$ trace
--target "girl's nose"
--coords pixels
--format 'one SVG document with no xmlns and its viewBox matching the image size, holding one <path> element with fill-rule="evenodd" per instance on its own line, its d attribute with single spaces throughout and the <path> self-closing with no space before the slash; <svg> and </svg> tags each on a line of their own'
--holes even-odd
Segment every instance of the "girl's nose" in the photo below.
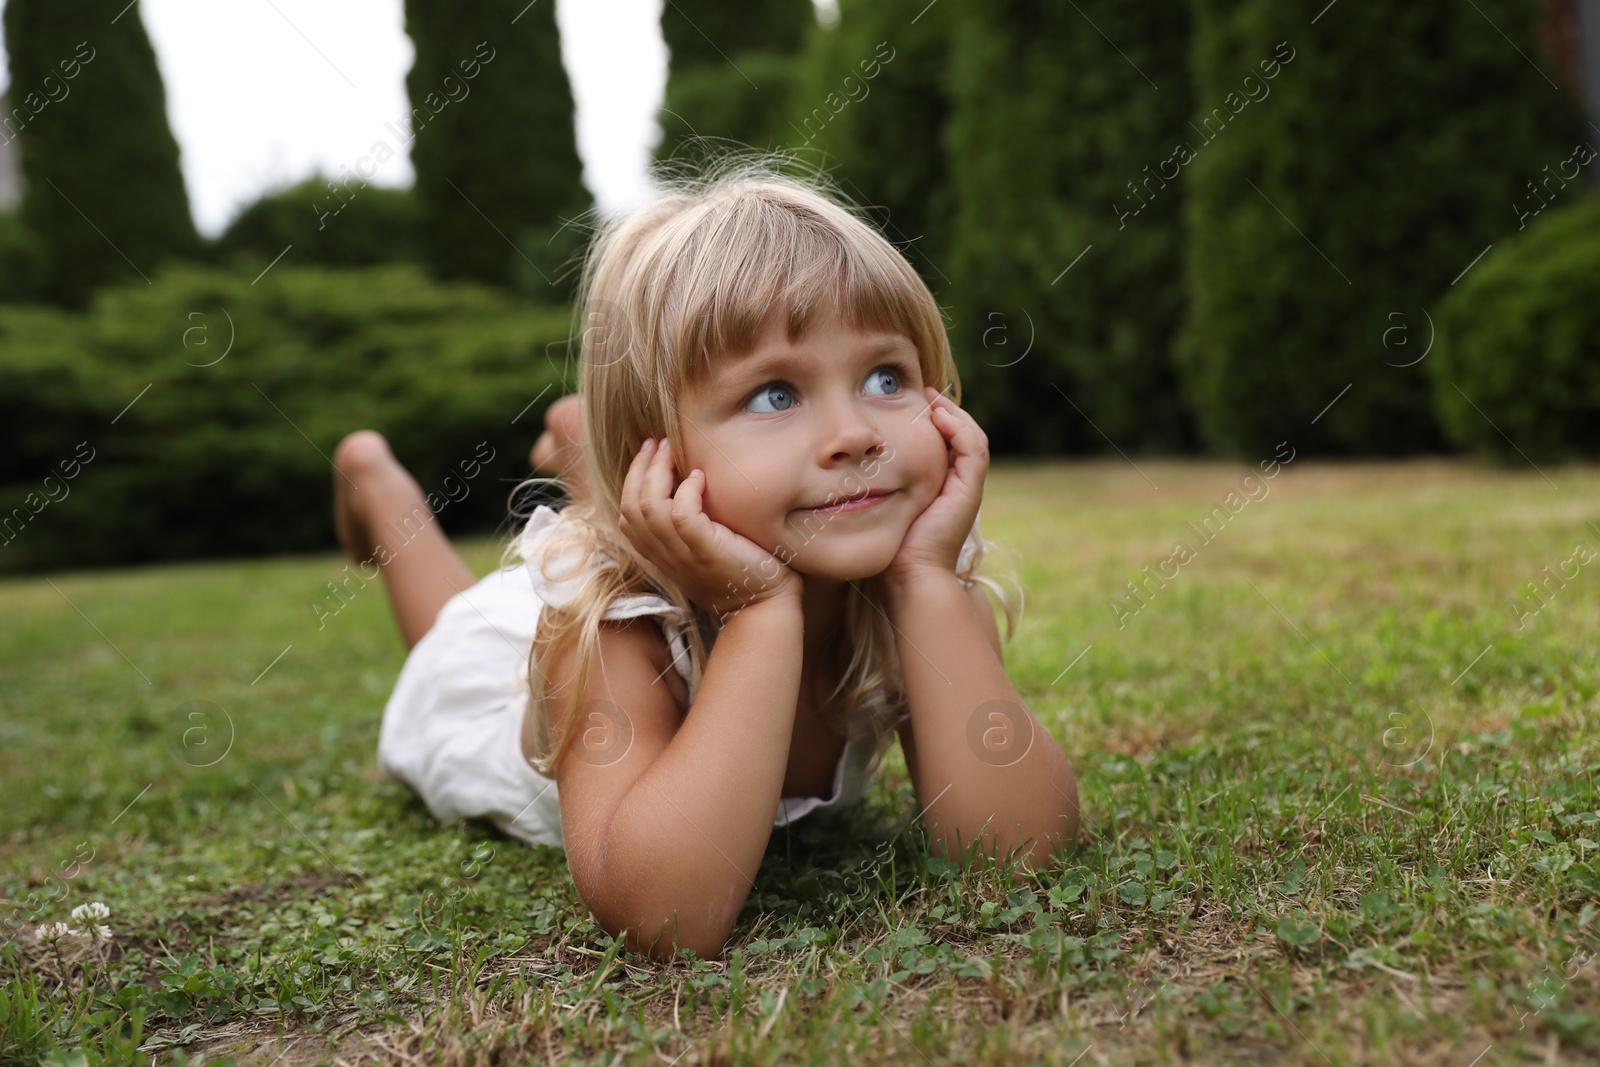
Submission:
<svg viewBox="0 0 1600 1067">
<path fill-rule="evenodd" d="M 823 449 L 827 461 L 832 464 L 859 462 L 883 453 L 885 441 L 874 425 L 859 412 L 852 409 L 835 423 Z"/>
</svg>

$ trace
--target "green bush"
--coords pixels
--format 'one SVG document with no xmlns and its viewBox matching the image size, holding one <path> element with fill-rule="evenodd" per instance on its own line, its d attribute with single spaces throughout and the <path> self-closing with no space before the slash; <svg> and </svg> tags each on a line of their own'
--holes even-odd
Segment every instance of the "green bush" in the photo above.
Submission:
<svg viewBox="0 0 1600 1067">
<path fill-rule="evenodd" d="M 527 451 L 542 426 L 543 409 L 560 394 L 570 317 L 568 309 L 523 307 L 477 285 L 429 283 L 415 265 L 343 270 L 278 265 L 256 284 L 230 275 L 184 267 L 160 275 L 153 284 L 103 290 L 86 316 L 68 316 L 40 306 L 0 308 L 0 571 L 304 551 L 332 546 L 330 454 L 344 434 L 365 426 L 382 431 L 426 491 L 456 496 L 441 509 L 440 522 L 451 533 L 492 529 L 506 517 L 509 490 L 527 471 Z M 476 476 L 463 483 L 460 464 L 484 461 Z"/>
<path fill-rule="evenodd" d="M 417 235 L 418 213 L 413 192 L 372 186 L 330 189 L 331 179 L 317 175 L 292 186 L 266 195 L 243 209 L 217 241 L 212 252 L 226 262 L 241 256 L 260 261 L 262 268 L 292 246 L 281 265 L 359 266 L 419 260 Z"/>
<path fill-rule="evenodd" d="M 104 284 L 143 283 L 168 259 L 197 257 L 201 247 L 190 213 L 175 140 L 168 125 L 163 81 L 138 8 L 128 13 L 122 0 L 9 0 L 3 13 L 11 79 L 6 137 L 16 137 L 24 188 L 20 216 L 40 242 L 40 291 L 49 299 L 77 308 L 86 305 L 95 289 Z"/>
<path fill-rule="evenodd" d="M 1521 463 L 1519 452 L 1537 460 L 1600 456 L 1600 195 L 1590 194 L 1563 209 L 1545 214 L 1519 235 L 1496 246 L 1437 308 L 1437 337 L 1429 361 L 1439 418 L 1450 438 L 1464 447 Z"/>
<path fill-rule="evenodd" d="M 1019 0 L 982 5 L 969 1 L 955 5 L 951 81 L 954 109 L 948 132 L 950 168 L 956 195 L 956 231 L 948 265 L 955 342 L 969 409 L 985 425 L 996 450 L 1111 452 L 1113 445 L 1130 452 L 1192 449 L 1195 435 L 1170 356 L 1183 307 L 1181 214 L 1183 183 L 1153 173 L 1189 119 L 1188 22 L 1182 6 L 1083 0 L 1076 8 Z M 1115 205 L 1126 202 L 1133 217 L 1119 217 Z"/>
<path fill-rule="evenodd" d="M 1476 4 L 1335 5 L 1310 22 L 1325 3 L 1284 5 L 1278 0 L 1195 0 L 1193 160 L 1185 166 L 1189 311 L 1178 354 L 1204 435 L 1217 450 L 1259 458 L 1287 437 L 1302 451 L 1391 455 L 1439 448 L 1441 442 L 1426 367 L 1403 367 L 1378 342 L 1397 314 L 1415 324 L 1484 248 L 1517 230 L 1516 203 L 1529 196 L 1524 185 L 1567 156 L 1577 136 L 1572 102 L 1556 90 L 1534 32 L 1539 7 L 1528 0 L 1477 0 Z M 1263 84 L 1261 63 L 1282 64 L 1267 97 L 1250 100 Z"/>
<path fill-rule="evenodd" d="M 44 261 L 42 245 L 36 235 L 14 214 L 0 210 L 0 302 L 13 302 L 33 300 L 42 295 Z"/>
</svg>

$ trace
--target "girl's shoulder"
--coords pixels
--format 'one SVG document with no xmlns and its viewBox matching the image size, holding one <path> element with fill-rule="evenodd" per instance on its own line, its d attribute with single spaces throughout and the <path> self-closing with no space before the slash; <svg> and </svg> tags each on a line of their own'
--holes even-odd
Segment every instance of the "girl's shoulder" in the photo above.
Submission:
<svg viewBox="0 0 1600 1067">
<path fill-rule="evenodd" d="M 586 586 L 599 570 L 616 566 L 616 560 L 572 529 L 573 524 L 563 522 L 563 513 L 546 505 L 538 505 L 512 544 L 511 558 L 520 559 L 540 604 L 564 611 L 580 603 Z M 691 682 L 689 628 L 694 624 L 690 613 L 660 595 L 641 593 L 615 597 L 605 606 L 601 618 L 615 622 L 656 616 L 673 665 L 687 684 Z"/>
</svg>

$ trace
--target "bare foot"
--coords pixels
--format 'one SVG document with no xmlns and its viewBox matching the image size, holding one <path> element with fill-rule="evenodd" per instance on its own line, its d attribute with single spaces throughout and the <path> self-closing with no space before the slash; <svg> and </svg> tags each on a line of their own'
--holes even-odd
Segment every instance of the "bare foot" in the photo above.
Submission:
<svg viewBox="0 0 1600 1067">
<path fill-rule="evenodd" d="M 383 476 L 391 468 L 404 472 L 382 435 L 373 430 L 360 430 L 347 435 L 336 448 L 333 457 L 334 518 L 337 538 L 353 562 L 359 566 L 368 562 L 377 549 L 359 506 L 358 492 L 365 480 Z"/>
<path fill-rule="evenodd" d="M 545 414 L 546 430 L 535 443 L 530 453 L 530 465 L 536 470 L 561 480 L 571 500 L 578 501 L 589 496 L 582 445 L 582 406 L 579 394 L 568 394 L 551 403 Z"/>
</svg>

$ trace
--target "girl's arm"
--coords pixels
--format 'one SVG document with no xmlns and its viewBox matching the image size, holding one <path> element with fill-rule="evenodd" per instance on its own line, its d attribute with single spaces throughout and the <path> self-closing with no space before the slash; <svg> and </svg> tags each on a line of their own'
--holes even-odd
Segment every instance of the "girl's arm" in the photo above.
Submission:
<svg viewBox="0 0 1600 1067">
<path fill-rule="evenodd" d="M 951 571 L 925 573 L 916 580 L 890 583 L 890 613 L 895 622 L 910 714 L 900 736 L 925 827 L 949 856 L 983 838 L 983 853 L 1024 848 L 1034 860 L 1044 861 L 1058 845 L 1073 843 L 1078 829 L 1078 794 L 1072 768 L 1054 739 L 1027 708 L 1008 679 L 1000 658 L 998 628 L 980 586 L 967 590 Z"/>
<path fill-rule="evenodd" d="M 628 947 L 670 962 L 678 948 L 691 948 L 704 959 L 719 956 L 743 906 L 769 840 L 785 774 L 801 669 L 801 608 L 798 595 L 761 600 L 729 618 L 713 647 L 700 689 L 685 718 L 661 677 L 672 665 L 660 629 L 648 619 L 606 628 L 576 720 L 576 729 L 631 730 L 631 740 L 622 758 L 601 764 L 577 735 L 557 765 L 564 839 L 574 883 L 597 920 L 610 934 L 626 933 Z M 577 667 L 570 640 L 550 657 L 549 676 L 557 707 L 564 707 Z M 571 724 L 563 718 L 551 733 L 556 743 Z"/>
<path fill-rule="evenodd" d="M 954 572 L 960 549 L 976 518 L 988 465 L 987 439 L 974 420 L 950 400 L 929 387 L 930 418 L 949 445 L 951 460 L 941 492 L 910 527 L 885 579 L 911 718 L 901 738 L 925 826 L 949 855 L 982 839 L 984 849 L 1006 853 L 1023 846 L 1032 859 L 1045 860 L 1058 845 L 1073 843 L 1078 828 L 1078 796 L 1073 771 L 1056 742 L 1026 707 L 1005 673 L 993 613 L 979 588 L 966 589 Z"/>
<path fill-rule="evenodd" d="M 637 549 L 683 588 L 692 600 L 725 617 L 686 717 L 662 680 L 672 667 L 660 630 L 650 623 L 605 629 L 597 662 L 591 665 L 576 720 L 560 726 L 582 731 L 596 714 L 605 726 L 631 728 L 631 743 L 621 758 L 594 759 L 576 736 L 556 766 L 568 860 L 580 894 L 609 933 L 626 932 L 629 946 L 668 961 L 684 946 L 707 958 L 720 955 L 759 869 L 781 798 L 799 690 L 802 655 L 801 581 L 764 550 L 708 519 L 701 506 L 704 475 L 693 474 L 674 490 L 671 450 L 648 441 L 631 466 L 621 494 L 621 528 Z M 567 707 L 577 671 L 576 654 L 566 646 L 550 655 L 549 689 Z"/>
</svg>

